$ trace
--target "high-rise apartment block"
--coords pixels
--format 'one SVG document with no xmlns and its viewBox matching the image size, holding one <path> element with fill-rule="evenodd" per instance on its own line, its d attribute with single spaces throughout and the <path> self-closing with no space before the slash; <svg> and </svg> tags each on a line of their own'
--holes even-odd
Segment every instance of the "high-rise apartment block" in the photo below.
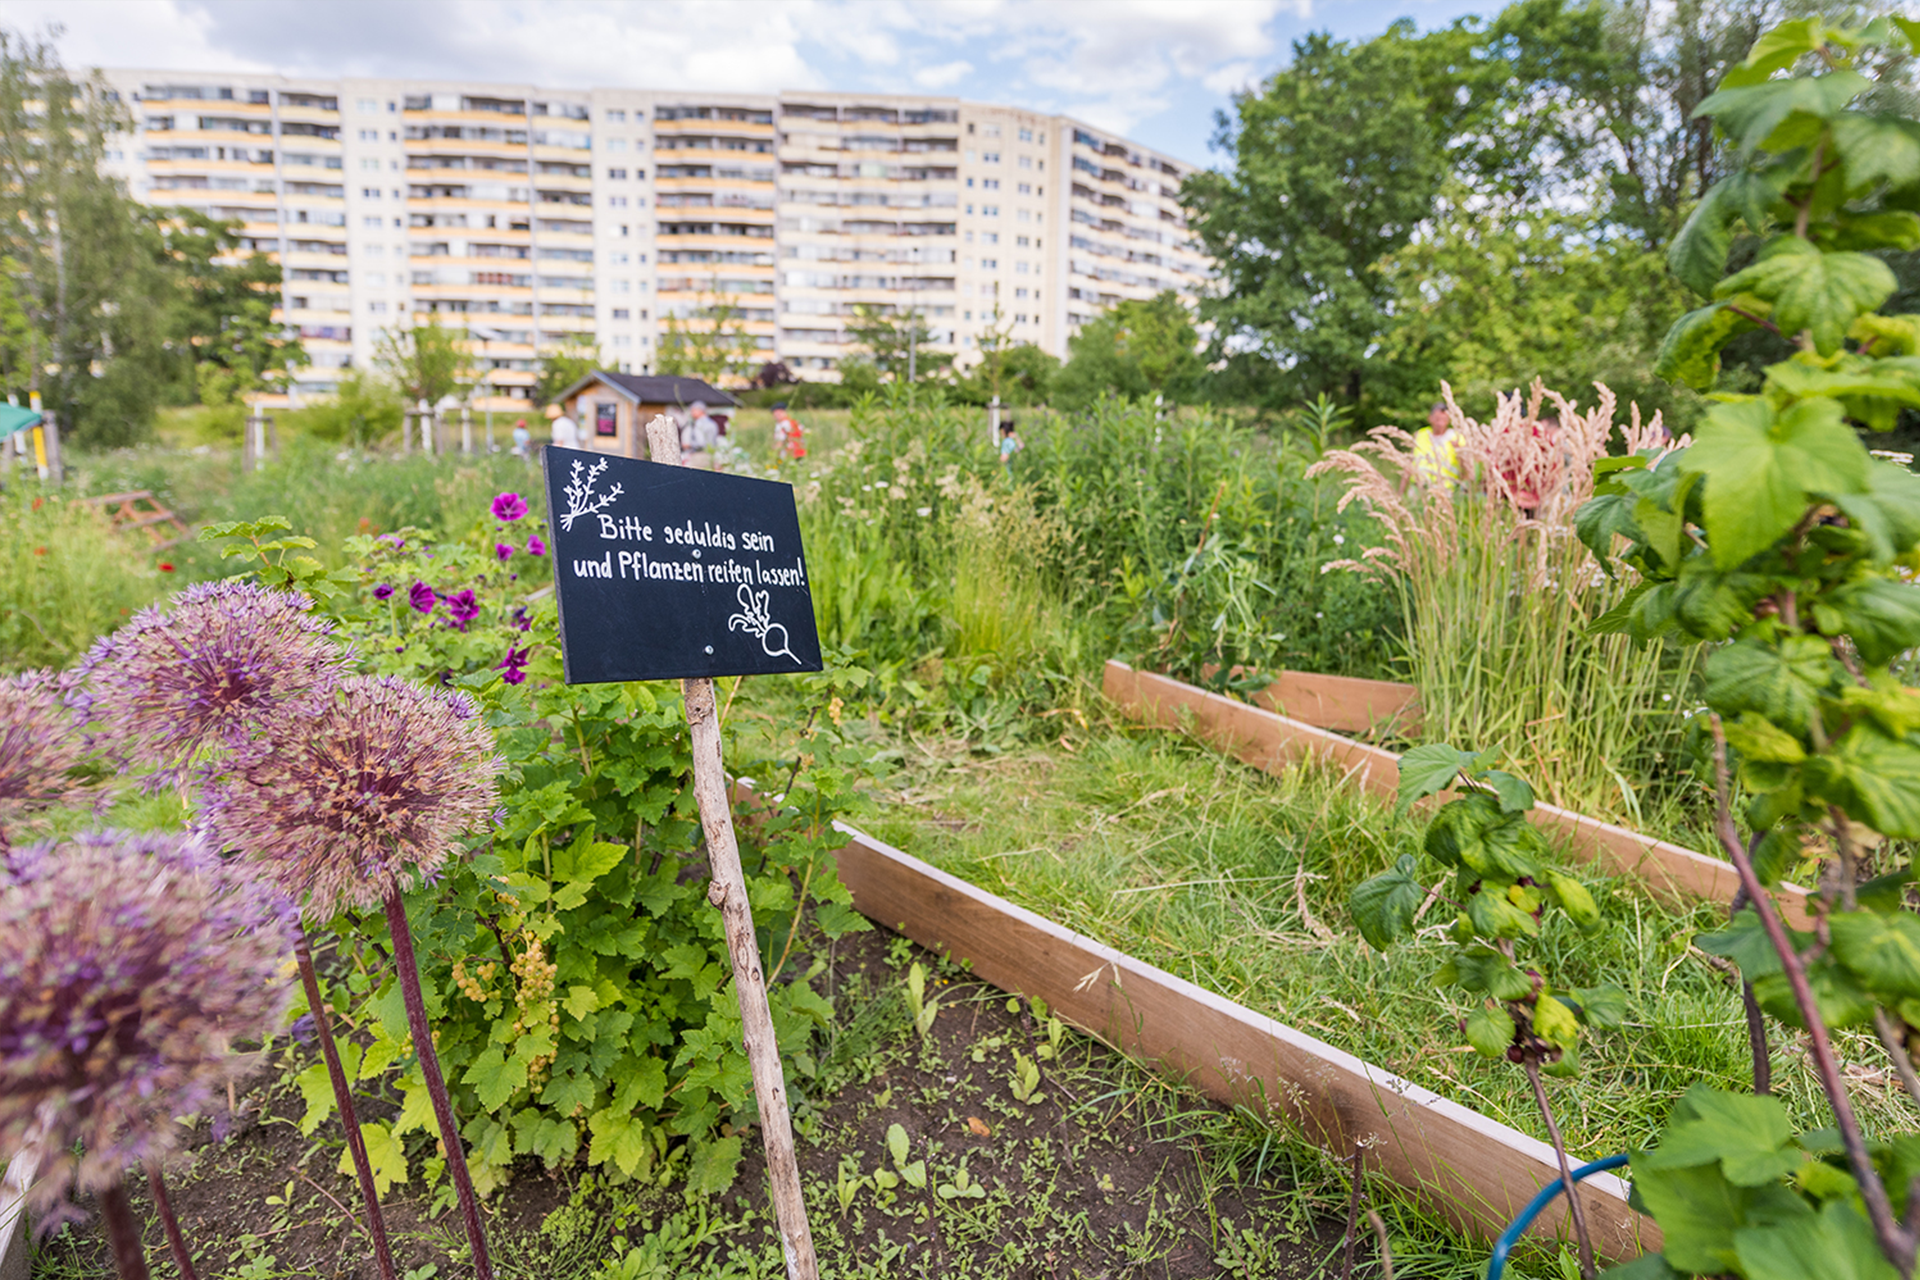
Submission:
<svg viewBox="0 0 1920 1280">
<path fill-rule="evenodd" d="M 113 70 L 104 74 L 133 117 L 133 135 L 110 142 L 108 165 L 137 198 L 241 221 L 247 245 L 283 263 L 283 321 L 299 330 L 313 363 L 299 373 L 295 396 L 328 393 L 346 368 L 370 363 L 379 331 L 429 315 L 467 329 L 497 408 L 530 397 L 537 356 L 572 341 L 591 345 L 610 368 L 651 372 L 669 319 L 697 331 L 723 307 L 763 353 L 809 379 L 832 378 L 842 356 L 860 353 L 845 327 L 858 308 L 926 317 L 934 349 L 967 366 L 996 331 L 1064 357 L 1069 335 L 1108 305 L 1170 289 L 1191 298 L 1209 268 L 1189 238 L 1176 194 L 1188 166 L 1066 117 L 942 98 L 823 93 L 701 94 L 607 88 L 564 92 L 527 86 Z"/>
</svg>

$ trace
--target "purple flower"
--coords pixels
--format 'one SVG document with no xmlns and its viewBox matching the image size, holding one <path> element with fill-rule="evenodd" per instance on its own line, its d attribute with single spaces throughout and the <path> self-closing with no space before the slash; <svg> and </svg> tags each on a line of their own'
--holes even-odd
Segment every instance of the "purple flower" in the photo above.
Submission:
<svg viewBox="0 0 1920 1280">
<path fill-rule="evenodd" d="M 495 554 L 500 561 L 504 562 L 511 557 L 515 549 L 510 545 L 502 543 L 497 543 L 495 547 Z"/>
<path fill-rule="evenodd" d="M 492 502 L 491 511 L 495 518 L 504 522 L 511 522 L 519 520 L 526 516 L 529 510 L 527 503 L 516 493 L 500 493 Z"/>
<path fill-rule="evenodd" d="M 210 828 L 227 846 L 244 852 L 291 895 L 306 897 L 310 919 L 327 920 L 344 907 L 374 908 L 406 872 L 432 873 L 449 857 L 461 832 L 485 822 L 495 803 L 494 779 L 503 765 L 476 708 L 464 694 L 435 692 L 396 678 L 350 677 L 320 713 L 277 720 L 239 770 L 210 789 L 206 811 Z"/>
<path fill-rule="evenodd" d="M 4 824 L 16 814 L 35 808 L 73 802 L 92 784 L 81 770 L 87 747 L 79 731 L 81 716 L 64 701 L 61 678 L 46 669 L 0 677 L 0 856 L 7 852 L 8 840 Z"/>
<path fill-rule="evenodd" d="M 120 630 L 96 643 L 76 675 L 85 684 L 90 732 L 131 760 L 168 767 L 182 766 L 204 747 L 243 740 L 266 714 L 288 701 L 307 706 L 322 701 L 348 667 L 348 655 L 331 637 L 332 623 L 312 615 L 312 601 L 299 594 L 232 581 L 191 586 L 165 606 L 145 609 Z"/>
<path fill-rule="evenodd" d="M 431 613 L 439 599 L 436 592 L 424 582 L 417 580 L 410 589 L 408 599 L 411 607 L 422 614 Z"/>
<path fill-rule="evenodd" d="M 292 946 L 297 918 L 288 903 L 239 863 L 221 859 L 195 838 L 163 834 L 101 833 L 29 846 L 0 861 L 0 1092 L 0 1149 L 35 1151 L 41 1162 L 36 1199 L 51 1206 L 73 1189 L 94 1191 L 115 1185 L 129 1166 L 166 1156 L 185 1134 L 173 1118 L 200 1111 L 251 1063 L 229 1049 L 230 1041 L 264 1039 L 276 1030 L 291 991 L 278 973 Z"/>
<path fill-rule="evenodd" d="M 376 540 L 388 545 L 396 551 L 405 547 L 405 539 L 398 534 L 389 533 L 381 535 Z"/>
<path fill-rule="evenodd" d="M 531 618 L 525 606 L 520 606 L 515 609 L 511 619 L 511 625 L 523 632 L 530 630 L 531 624 Z"/>
<path fill-rule="evenodd" d="M 523 669 L 527 664 L 530 647 L 517 649 L 510 646 L 507 655 L 496 667 L 504 670 L 503 679 L 506 683 L 516 685 L 524 681 L 525 677 Z"/>
<path fill-rule="evenodd" d="M 528 554 L 535 556 L 542 556 L 546 549 L 546 544 L 538 535 L 534 535 L 529 538 L 527 546 Z"/>
<path fill-rule="evenodd" d="M 372 593 L 375 599 L 384 601 L 390 598 L 394 593 L 395 588 L 390 583 L 381 583 L 375 587 Z"/>
<path fill-rule="evenodd" d="M 445 598 L 448 615 L 458 629 L 465 631 L 467 627 L 479 614 L 480 606 L 472 589 L 468 588 Z"/>
</svg>

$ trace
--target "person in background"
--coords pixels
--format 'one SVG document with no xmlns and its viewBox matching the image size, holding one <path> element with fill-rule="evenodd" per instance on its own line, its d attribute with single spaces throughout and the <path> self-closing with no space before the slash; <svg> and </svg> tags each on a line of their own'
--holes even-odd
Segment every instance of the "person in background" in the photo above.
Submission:
<svg viewBox="0 0 1920 1280">
<path fill-rule="evenodd" d="M 513 442 L 511 452 L 514 456 L 525 457 L 530 456 L 531 448 L 531 435 L 525 418 L 520 418 L 516 422 L 512 432 L 512 438 Z"/>
<path fill-rule="evenodd" d="M 560 404 L 550 404 L 546 410 L 546 415 L 551 421 L 551 445 L 558 447 L 576 449 L 581 447 L 580 437 L 577 425 L 564 411 Z"/>
<path fill-rule="evenodd" d="M 778 402 L 773 407 L 776 460 L 800 460 L 806 456 L 803 427 L 791 416 L 786 402 Z"/>
<path fill-rule="evenodd" d="M 1017 435 L 1014 421 L 1010 418 L 1002 422 L 999 449 L 1003 468 L 1010 469 L 1013 456 L 1024 448 L 1024 444 Z"/>
<path fill-rule="evenodd" d="M 685 466 L 711 467 L 711 456 L 721 436 L 720 426 L 710 414 L 705 402 L 695 401 L 688 406 L 689 418 L 680 433 Z"/>
<path fill-rule="evenodd" d="M 1416 468 L 1432 479 L 1458 480 L 1458 472 L 1455 447 L 1450 438 L 1452 427 L 1451 414 L 1445 402 L 1435 402 L 1430 408 L 1427 426 L 1415 433 L 1412 453 Z"/>
</svg>

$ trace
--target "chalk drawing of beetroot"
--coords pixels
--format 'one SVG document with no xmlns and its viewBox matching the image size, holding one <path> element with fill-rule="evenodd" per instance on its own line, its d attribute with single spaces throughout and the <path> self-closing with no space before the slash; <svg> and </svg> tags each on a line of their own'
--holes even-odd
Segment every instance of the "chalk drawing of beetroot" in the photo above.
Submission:
<svg viewBox="0 0 1920 1280">
<path fill-rule="evenodd" d="M 748 585 L 742 584 L 737 588 L 737 597 L 743 611 L 729 617 L 729 630 L 744 630 L 761 641 L 764 652 L 769 656 L 789 656 L 799 665 L 804 664 L 791 650 L 788 630 L 784 625 L 772 620 L 769 611 L 769 593 L 764 591 L 756 593 Z"/>
</svg>

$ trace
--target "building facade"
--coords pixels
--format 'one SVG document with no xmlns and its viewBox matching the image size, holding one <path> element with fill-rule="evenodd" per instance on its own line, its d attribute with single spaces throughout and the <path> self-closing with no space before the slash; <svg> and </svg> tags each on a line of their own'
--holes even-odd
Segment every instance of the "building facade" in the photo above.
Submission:
<svg viewBox="0 0 1920 1280">
<path fill-rule="evenodd" d="M 299 331 L 313 363 L 298 373 L 294 398 L 330 393 L 346 368 L 370 365 L 380 332 L 430 316 L 467 330 L 486 386 L 476 402 L 510 410 L 531 397 L 538 355 L 578 343 L 614 370 L 652 372 L 668 328 L 709 329 L 720 316 L 757 359 L 782 361 L 807 380 L 834 379 L 840 359 L 861 352 L 846 325 L 861 310 L 924 316 L 936 351 L 966 368 L 996 334 L 1065 357 L 1069 335 L 1109 305 L 1171 289 L 1191 299 L 1209 270 L 1187 232 L 1176 194 L 1189 166 L 1066 117 L 944 98 L 822 93 L 699 94 L 611 88 L 564 92 L 519 85 L 110 70 L 104 76 L 132 115 L 133 133 L 110 142 L 107 164 L 137 198 L 240 221 L 246 246 L 283 263 L 282 320 Z"/>
</svg>

